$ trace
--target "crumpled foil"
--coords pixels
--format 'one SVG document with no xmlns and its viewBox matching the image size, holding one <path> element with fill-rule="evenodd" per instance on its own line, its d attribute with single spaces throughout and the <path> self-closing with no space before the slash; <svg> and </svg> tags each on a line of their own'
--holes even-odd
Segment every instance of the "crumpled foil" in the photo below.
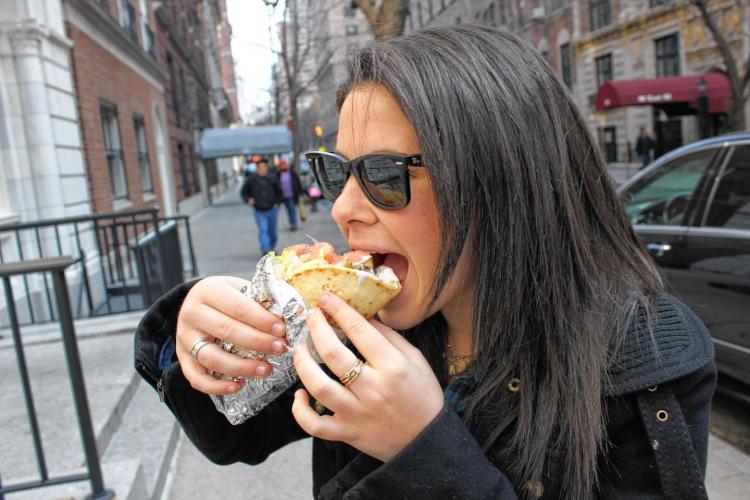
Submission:
<svg viewBox="0 0 750 500">
<path fill-rule="evenodd" d="M 216 407 L 233 425 L 238 425 L 259 412 L 295 383 L 298 378 L 293 362 L 293 349 L 302 343 L 308 342 L 310 335 L 306 323 L 307 309 L 303 300 L 296 290 L 283 280 L 277 279 L 274 272 L 272 259 L 265 255 L 258 263 L 249 288 L 244 288 L 242 292 L 272 312 L 282 317 L 286 326 L 286 338 L 290 349 L 279 355 L 269 355 L 248 349 L 217 339 L 217 343 L 226 351 L 243 357 L 267 361 L 272 367 L 271 375 L 264 379 L 247 378 L 241 390 L 235 393 L 221 396 L 210 396 Z M 212 373 L 215 377 L 228 380 L 233 378 L 224 374 Z"/>
</svg>

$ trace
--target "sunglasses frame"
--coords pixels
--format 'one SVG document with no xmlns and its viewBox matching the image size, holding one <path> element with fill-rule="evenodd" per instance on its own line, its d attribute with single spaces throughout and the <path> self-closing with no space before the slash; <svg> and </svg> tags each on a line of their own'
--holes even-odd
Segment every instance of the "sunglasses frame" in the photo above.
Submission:
<svg viewBox="0 0 750 500">
<path fill-rule="evenodd" d="M 373 153 L 348 160 L 335 153 L 314 151 L 303 153 L 310 164 L 311 170 L 324 197 L 334 203 L 340 194 L 333 196 L 319 177 L 315 163 L 316 159 L 328 157 L 339 161 L 343 167 L 345 179 L 341 191 L 348 180 L 349 175 L 353 175 L 368 200 L 379 208 L 387 210 L 398 210 L 408 205 L 410 201 L 410 181 L 408 167 L 424 167 L 421 154 L 405 155 L 393 153 Z M 382 158 L 385 157 L 393 159 L 399 169 L 399 175 L 405 188 L 405 202 L 397 206 L 388 206 L 377 200 L 366 186 L 362 175 L 365 169 L 365 161 L 372 158 Z"/>
</svg>

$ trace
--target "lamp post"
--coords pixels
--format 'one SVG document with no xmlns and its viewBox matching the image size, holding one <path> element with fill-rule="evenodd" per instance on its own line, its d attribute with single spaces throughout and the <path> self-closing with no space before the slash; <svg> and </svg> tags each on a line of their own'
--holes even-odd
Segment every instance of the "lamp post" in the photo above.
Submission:
<svg viewBox="0 0 750 500">
<path fill-rule="evenodd" d="M 271 99 L 269 102 L 269 115 L 273 123 L 277 123 L 279 119 L 279 105 L 277 96 L 278 92 L 276 80 L 276 61 L 274 60 L 271 65 L 272 69 L 272 73 L 271 78 L 272 82 Z M 272 56 L 276 55 L 274 48 L 272 28 L 275 10 L 279 0 L 263 0 L 263 2 L 268 8 L 268 24 L 269 46 Z"/>
</svg>

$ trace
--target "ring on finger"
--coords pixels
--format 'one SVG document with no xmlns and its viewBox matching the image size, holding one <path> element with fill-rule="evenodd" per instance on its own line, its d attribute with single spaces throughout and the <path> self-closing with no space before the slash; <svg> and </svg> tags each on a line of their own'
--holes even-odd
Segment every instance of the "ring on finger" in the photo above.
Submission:
<svg viewBox="0 0 750 500">
<path fill-rule="evenodd" d="M 343 374 L 339 379 L 344 386 L 348 386 L 356 380 L 363 370 L 365 366 L 365 362 L 361 359 L 357 358 L 357 360 L 354 365 Z"/>
<path fill-rule="evenodd" d="M 198 362 L 197 356 L 201 349 L 207 345 L 213 343 L 213 342 L 205 338 L 199 338 L 192 344 L 189 350 L 189 353 L 194 360 Z"/>
</svg>

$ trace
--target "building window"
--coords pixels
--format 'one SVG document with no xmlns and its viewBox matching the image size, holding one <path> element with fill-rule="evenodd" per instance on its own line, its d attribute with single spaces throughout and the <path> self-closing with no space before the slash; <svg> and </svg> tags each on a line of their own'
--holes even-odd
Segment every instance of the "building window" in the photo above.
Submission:
<svg viewBox="0 0 750 500">
<path fill-rule="evenodd" d="M 560 67 L 562 79 L 565 84 L 568 88 L 572 88 L 572 77 L 571 56 L 571 52 L 570 45 L 571 44 L 567 43 L 560 46 Z"/>
<path fill-rule="evenodd" d="M 498 9 L 500 25 L 505 25 L 506 21 L 506 10 L 505 1 L 503 0 L 498 0 Z"/>
<path fill-rule="evenodd" d="M 671 4 L 673 0 L 650 0 L 649 3 L 650 8 L 654 8 L 663 5 Z"/>
<path fill-rule="evenodd" d="M 611 21 L 611 9 L 609 0 L 590 0 L 589 3 L 590 25 L 590 30 L 593 31 L 603 27 L 609 25 Z"/>
<path fill-rule="evenodd" d="M 607 81 L 613 79 L 612 66 L 612 54 L 606 54 L 595 59 L 596 72 L 597 84 L 597 88 L 604 84 Z"/>
<path fill-rule="evenodd" d="M 677 34 L 673 34 L 655 40 L 656 64 L 656 77 L 680 75 L 679 58 L 679 51 Z"/>
<path fill-rule="evenodd" d="M 347 25 L 345 31 L 347 36 L 353 36 L 358 34 L 358 27 L 355 25 Z"/>
<path fill-rule="evenodd" d="M 153 192 L 152 175 L 145 129 L 145 123 L 143 117 L 136 115 L 134 118 L 134 126 L 137 150 L 140 177 L 141 181 L 141 188 L 142 192 Z"/>
<path fill-rule="evenodd" d="M 122 150 L 117 115 L 117 110 L 115 106 L 107 103 L 100 103 L 100 111 L 104 141 L 104 145 L 110 180 L 111 191 L 115 200 L 128 198 L 128 193 L 123 151 Z"/>
<path fill-rule="evenodd" d="M 607 126 L 600 129 L 600 140 L 605 156 L 607 162 L 614 162 L 618 161 L 617 154 L 616 131 L 616 126 Z"/>
<path fill-rule="evenodd" d="M 423 17 L 422 6 L 421 2 L 418 1 L 417 4 L 418 22 L 420 27 L 423 26 Z"/>
<path fill-rule="evenodd" d="M 433 5 L 433 0 L 427 0 L 428 4 L 429 21 L 430 20 L 432 20 L 434 16 Z"/>
<path fill-rule="evenodd" d="M 355 17 L 355 10 L 349 5 L 344 7 L 344 17 L 350 18 Z"/>
<path fill-rule="evenodd" d="M 120 0 L 121 25 L 125 28 L 133 39 L 137 41 L 136 22 L 136 10 L 130 2 L 126 0 Z"/>
<path fill-rule="evenodd" d="M 189 197 L 192 193 L 192 187 L 188 176 L 188 172 L 186 167 L 184 155 L 184 148 L 182 144 L 178 142 L 177 147 L 178 164 L 179 168 L 181 181 L 183 194 L 185 198 Z"/>
</svg>

